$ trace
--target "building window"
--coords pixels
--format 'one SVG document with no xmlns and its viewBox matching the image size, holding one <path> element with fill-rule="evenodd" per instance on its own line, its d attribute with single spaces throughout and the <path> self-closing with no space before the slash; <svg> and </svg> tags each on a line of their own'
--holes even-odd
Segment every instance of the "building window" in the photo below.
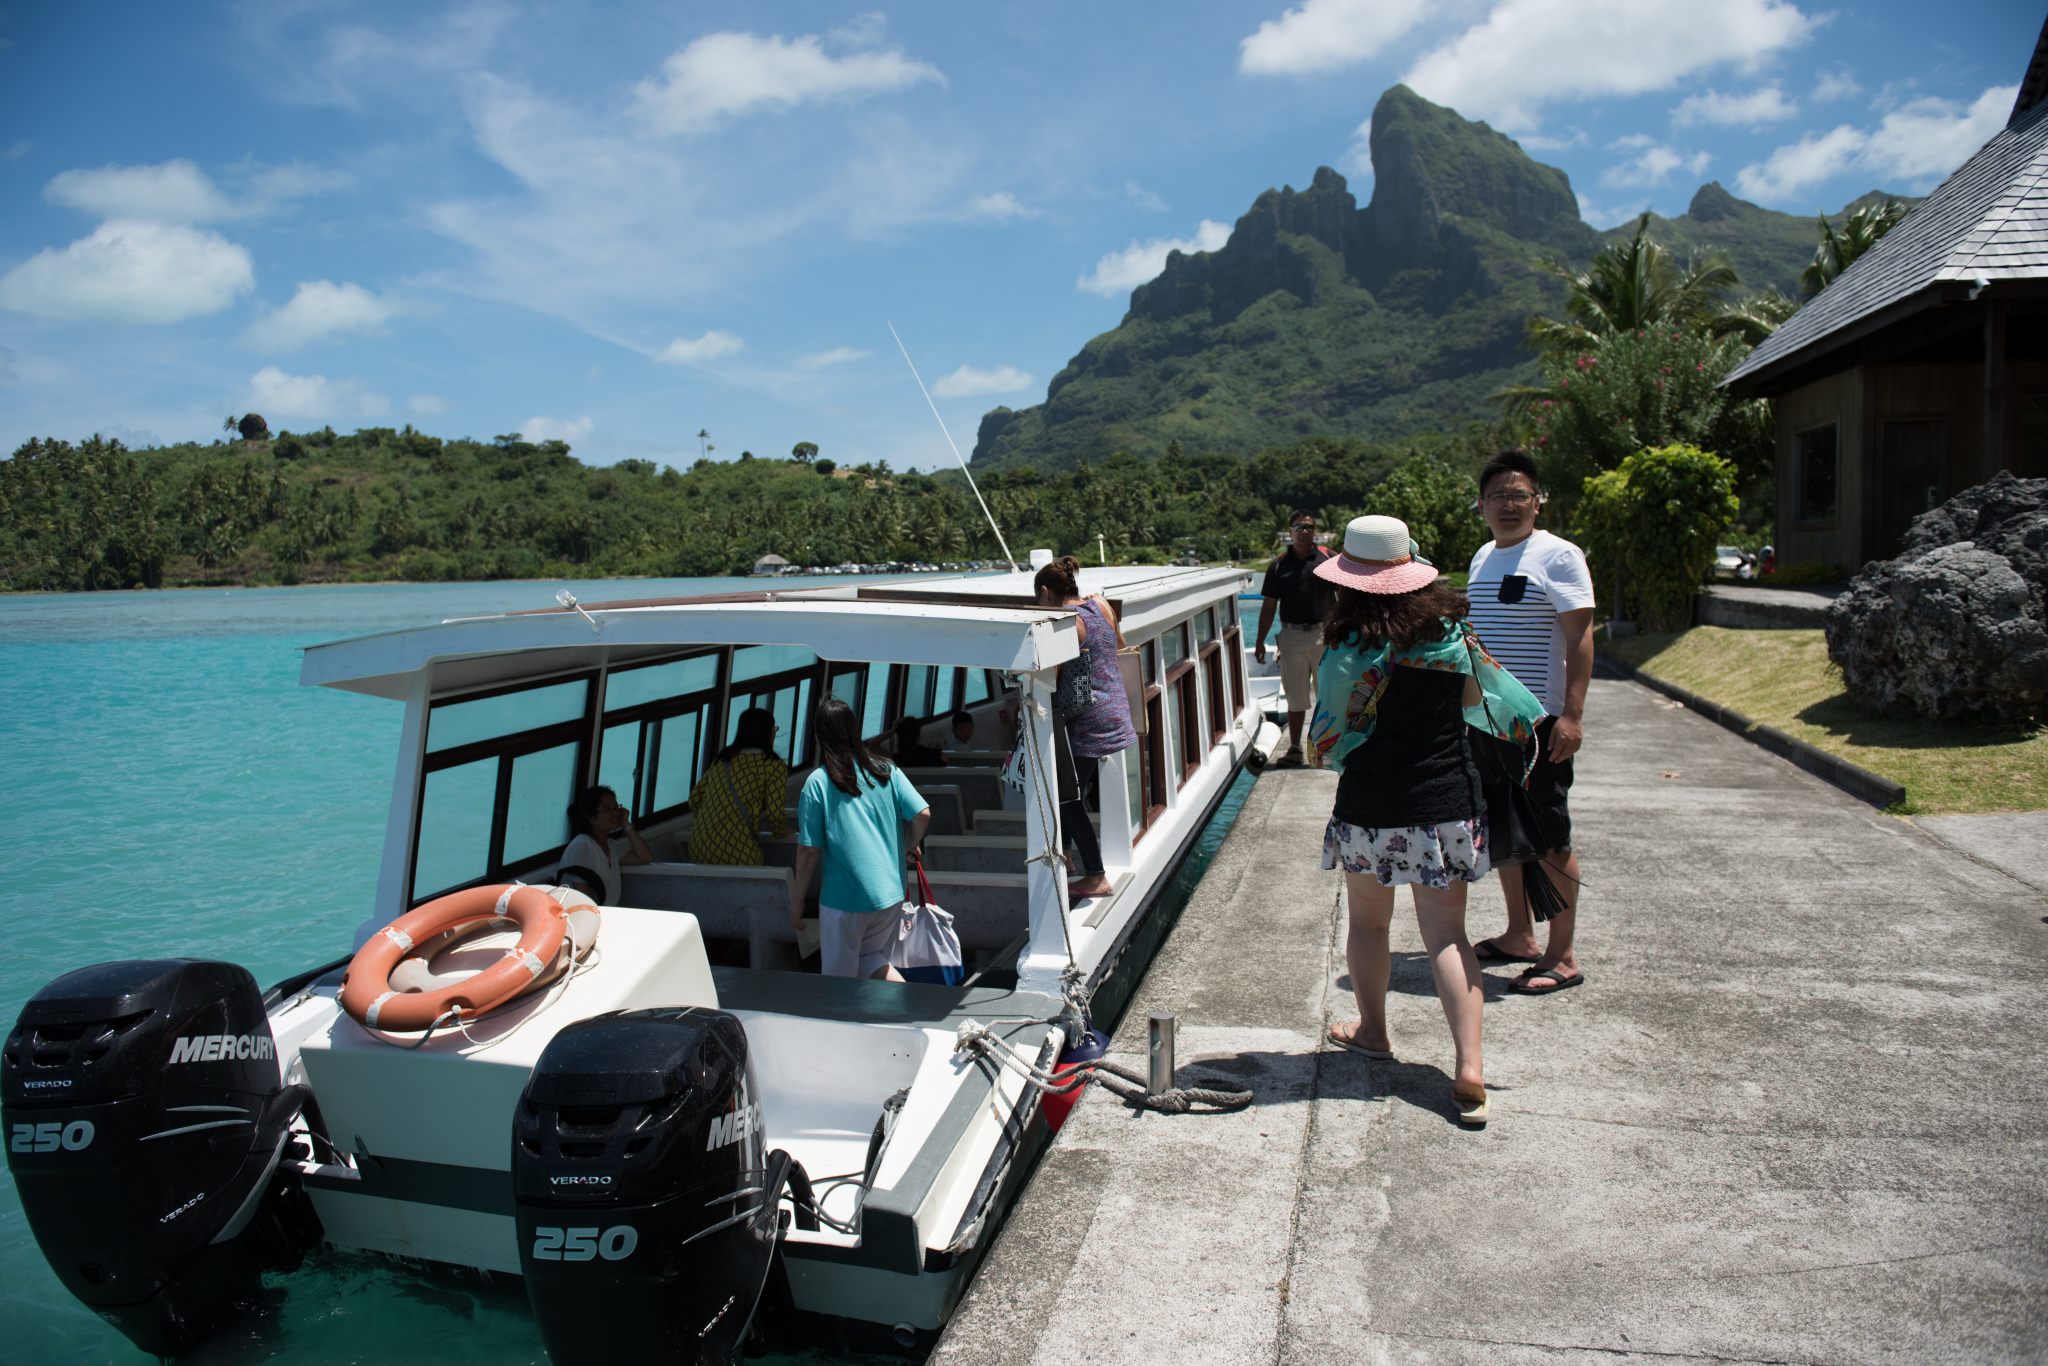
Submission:
<svg viewBox="0 0 2048 1366">
<path fill-rule="evenodd" d="M 1796 434 L 1794 485 L 1794 520 L 1798 522 L 1821 522 L 1833 520 L 1837 514 L 1838 468 L 1838 429 L 1835 423 Z"/>
</svg>

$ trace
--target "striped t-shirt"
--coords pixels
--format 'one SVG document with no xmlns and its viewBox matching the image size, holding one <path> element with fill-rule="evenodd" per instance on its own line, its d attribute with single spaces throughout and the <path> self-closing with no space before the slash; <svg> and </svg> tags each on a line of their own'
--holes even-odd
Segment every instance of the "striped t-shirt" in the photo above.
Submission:
<svg viewBox="0 0 2048 1366">
<path fill-rule="evenodd" d="M 1503 549 L 1490 542 L 1474 554 L 1469 571 L 1470 622 L 1487 652 L 1534 694 L 1552 716 L 1561 712 L 1565 696 L 1564 642 L 1558 614 L 1595 605 L 1594 591 L 1587 564 L 1580 548 L 1547 531 L 1537 530 L 1520 542 Z M 1507 596 L 1518 601 L 1502 602 L 1504 582 Z"/>
</svg>

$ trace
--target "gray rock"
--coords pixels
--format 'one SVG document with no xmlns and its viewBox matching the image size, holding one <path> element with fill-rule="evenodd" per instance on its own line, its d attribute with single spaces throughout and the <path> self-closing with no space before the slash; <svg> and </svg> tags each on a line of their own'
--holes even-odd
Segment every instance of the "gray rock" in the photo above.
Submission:
<svg viewBox="0 0 2048 1366">
<path fill-rule="evenodd" d="M 1877 710 L 1942 718 L 1984 716 L 2017 719 L 2048 711 L 2048 491 L 2048 480 L 2020 480 L 2005 472 L 1915 520 L 1899 559 L 1869 563 L 1827 610 L 1825 626 L 1831 657 L 1843 671 L 1851 696 Z"/>
</svg>

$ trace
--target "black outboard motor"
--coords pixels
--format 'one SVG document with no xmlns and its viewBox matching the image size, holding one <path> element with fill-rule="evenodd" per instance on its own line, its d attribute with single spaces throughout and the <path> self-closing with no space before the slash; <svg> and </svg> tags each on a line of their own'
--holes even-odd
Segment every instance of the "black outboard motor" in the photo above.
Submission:
<svg viewBox="0 0 2048 1366">
<path fill-rule="evenodd" d="M 263 1234 L 279 1232 L 275 1208 L 256 1226 L 265 1200 L 291 1202 L 276 1168 L 289 1124 L 303 1102 L 306 1087 L 282 1087 L 271 1032 L 254 977 L 241 966 L 219 961 L 173 959 L 108 963 L 68 973 L 26 1003 L 0 1057 L 0 1120 L 7 1136 L 7 1160 L 29 1223 L 46 1258 L 67 1289 L 143 1349 L 160 1355 L 186 1349 L 205 1337 L 235 1305 L 255 1298 L 265 1257 Z M 299 1235 L 318 1241 L 317 1220 L 297 1194 Z"/>
<path fill-rule="evenodd" d="M 786 1153 L 766 1153 L 758 1097 L 744 1029 L 735 1017 L 719 1010 L 674 1007 L 609 1013 L 567 1026 L 551 1041 L 536 1064 L 515 1118 L 512 1163 L 522 1275 L 547 1349 L 556 1366 L 611 1366 L 620 1361 L 728 1366 L 746 1331 L 769 1273 L 778 1234 L 778 1199 L 790 1165 Z"/>
</svg>

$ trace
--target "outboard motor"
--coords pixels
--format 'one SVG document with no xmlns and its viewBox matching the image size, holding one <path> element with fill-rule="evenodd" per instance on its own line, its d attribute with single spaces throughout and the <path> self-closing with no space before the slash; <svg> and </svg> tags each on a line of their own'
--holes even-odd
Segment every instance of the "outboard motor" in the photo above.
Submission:
<svg viewBox="0 0 2048 1366">
<path fill-rule="evenodd" d="M 757 1090 L 743 1026 L 729 1013 L 694 1006 L 613 1012 L 569 1025 L 557 1034 L 537 1061 L 515 1118 L 512 1164 L 521 1270 L 546 1349 L 557 1366 L 612 1365 L 621 1361 L 729 1366 L 751 1320 L 769 1273 L 779 1231 L 778 1201 L 791 1161 L 784 1152 L 766 1152 Z"/>
<path fill-rule="evenodd" d="M 288 1126 L 304 1101 L 306 1087 L 282 1087 L 273 1038 L 254 977 L 241 966 L 219 961 L 173 959 L 107 963 L 68 973 L 27 1001 L 0 1057 L 0 1120 L 7 1136 L 7 1161 L 31 1228 L 49 1264 L 69 1291 L 149 1353 L 181 1352 L 204 1338 L 235 1305 L 256 1298 L 262 1268 L 319 1241 L 317 1216 L 276 1170 Z M 281 1235 L 279 1205 L 298 1235 L 275 1247 Z"/>
</svg>

